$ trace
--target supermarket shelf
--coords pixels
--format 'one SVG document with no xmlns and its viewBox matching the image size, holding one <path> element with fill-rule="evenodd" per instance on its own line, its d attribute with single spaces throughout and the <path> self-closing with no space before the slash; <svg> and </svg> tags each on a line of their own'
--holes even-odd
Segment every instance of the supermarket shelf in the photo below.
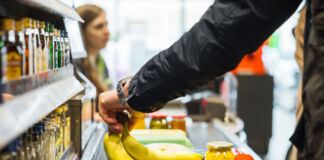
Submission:
<svg viewBox="0 0 324 160">
<path fill-rule="evenodd" d="M 73 67 L 72 65 L 68 65 L 68 66 L 53 70 L 45 72 L 35 74 L 35 75 L 26 76 L 22 78 L 15 80 L 10 81 L 6 83 L 0 85 L 1 91 L 1 93 L 5 93 L 13 95 L 19 95 L 43 86 L 53 83 L 66 77 L 70 77 L 73 76 L 74 72 Z"/>
<path fill-rule="evenodd" d="M 36 123 L 53 110 L 60 105 L 80 92 L 84 89 L 80 82 L 72 75 L 72 76 L 63 77 L 59 76 L 61 79 L 45 86 L 40 87 L 36 89 L 15 97 L 14 99 L 1 105 L 0 106 L 0 149 L 2 148 L 12 140 L 21 134 L 34 124 Z M 57 72 L 58 75 L 63 73 Z"/>
<path fill-rule="evenodd" d="M 93 134 L 82 154 L 81 160 L 96 160 L 107 159 L 107 157 L 106 157 L 103 145 L 103 140 L 108 128 L 106 124 L 102 122 L 99 122 L 96 126 L 95 132 Z"/>
<path fill-rule="evenodd" d="M 71 145 L 69 147 L 65 149 L 64 153 L 60 156 L 59 160 L 72 160 L 75 156 L 76 155 L 73 150 L 73 144 L 69 144 Z"/>
<path fill-rule="evenodd" d="M 58 0 L 6 0 L 5 4 L 6 3 L 10 3 L 14 4 L 18 2 L 24 5 L 26 5 L 26 7 L 32 7 L 40 9 L 52 14 L 78 21 L 83 22 L 82 18 L 80 17 L 74 9 Z"/>
</svg>

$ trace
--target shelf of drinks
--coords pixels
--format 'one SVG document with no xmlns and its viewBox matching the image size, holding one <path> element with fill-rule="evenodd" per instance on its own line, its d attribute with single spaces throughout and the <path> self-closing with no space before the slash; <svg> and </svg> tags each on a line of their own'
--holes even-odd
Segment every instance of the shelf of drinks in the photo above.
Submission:
<svg viewBox="0 0 324 160">
<path fill-rule="evenodd" d="M 19 5 L 19 3 L 24 5 L 28 7 L 31 7 L 40 9 L 52 14 L 54 14 L 62 17 L 67 18 L 78 21 L 83 22 L 82 18 L 79 15 L 72 7 L 58 0 L 7 0 L 2 2 L 2 3 L 12 5 Z"/>
<path fill-rule="evenodd" d="M 56 81 L 47 85 L 39 87 L 24 94 L 16 96 L 11 100 L 0 105 L 0 150 L 17 137 L 23 133 L 34 124 L 38 122 L 45 116 L 56 108 L 82 91 L 84 88 L 80 82 L 73 75 L 66 76 L 62 73 L 64 69 L 60 69 L 57 71 L 50 71 L 51 76 L 46 76 L 49 80 L 56 79 Z M 38 79 L 40 75 L 44 74 L 46 73 L 41 73 L 31 77 L 34 79 Z"/>
<path fill-rule="evenodd" d="M 0 86 L 1 93 L 4 93 L 16 96 L 19 95 L 26 93 L 29 91 L 34 90 L 37 88 L 53 83 L 66 77 L 70 77 L 74 75 L 74 70 L 73 65 L 68 65 L 68 66 L 57 69 L 52 70 L 35 74 L 33 75 L 25 76 L 21 78 L 2 83 Z"/>
</svg>

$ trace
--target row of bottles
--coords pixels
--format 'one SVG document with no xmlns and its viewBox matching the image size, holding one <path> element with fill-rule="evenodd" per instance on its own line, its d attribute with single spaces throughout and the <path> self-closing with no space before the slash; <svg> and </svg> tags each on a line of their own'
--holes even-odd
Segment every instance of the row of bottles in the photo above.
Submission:
<svg viewBox="0 0 324 160">
<path fill-rule="evenodd" d="M 0 154 L 0 160 L 57 160 L 67 148 L 71 143 L 70 132 L 70 113 L 68 105 L 64 105 L 59 107 L 54 111 L 45 117 L 38 123 L 31 128 L 21 136 L 19 137 L 2 150 Z"/>
<path fill-rule="evenodd" d="M 67 66 L 70 62 L 70 50 L 67 32 L 61 30 L 55 29 L 53 24 L 28 18 L 18 19 L 5 18 L 1 19 L 0 38 L 0 49 L 1 57 L 0 63 L 1 81 L 2 83 L 25 76 L 34 74 Z"/>
</svg>

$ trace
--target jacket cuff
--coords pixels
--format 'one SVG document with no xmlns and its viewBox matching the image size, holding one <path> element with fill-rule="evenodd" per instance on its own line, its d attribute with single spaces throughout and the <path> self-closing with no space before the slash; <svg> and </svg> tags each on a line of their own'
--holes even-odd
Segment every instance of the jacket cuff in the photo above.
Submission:
<svg viewBox="0 0 324 160">
<path fill-rule="evenodd" d="M 127 102 L 128 104 L 133 110 L 145 113 L 149 113 L 154 112 L 162 108 L 166 104 L 148 104 L 148 99 L 146 95 L 145 97 L 145 93 L 140 93 L 137 86 L 138 77 L 136 76 L 134 76 L 131 80 L 129 85 L 128 92 Z"/>
</svg>

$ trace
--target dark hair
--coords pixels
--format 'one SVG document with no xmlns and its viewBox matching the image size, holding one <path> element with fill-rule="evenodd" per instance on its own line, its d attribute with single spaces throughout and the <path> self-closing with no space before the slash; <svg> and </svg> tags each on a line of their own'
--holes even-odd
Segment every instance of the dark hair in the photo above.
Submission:
<svg viewBox="0 0 324 160">
<path fill-rule="evenodd" d="M 82 29 L 85 29 L 88 25 L 89 24 L 96 18 L 98 17 L 100 13 L 104 12 L 105 11 L 101 8 L 95 5 L 89 4 L 81 6 L 76 9 L 78 13 L 84 21 L 84 23 L 81 23 Z"/>
</svg>

